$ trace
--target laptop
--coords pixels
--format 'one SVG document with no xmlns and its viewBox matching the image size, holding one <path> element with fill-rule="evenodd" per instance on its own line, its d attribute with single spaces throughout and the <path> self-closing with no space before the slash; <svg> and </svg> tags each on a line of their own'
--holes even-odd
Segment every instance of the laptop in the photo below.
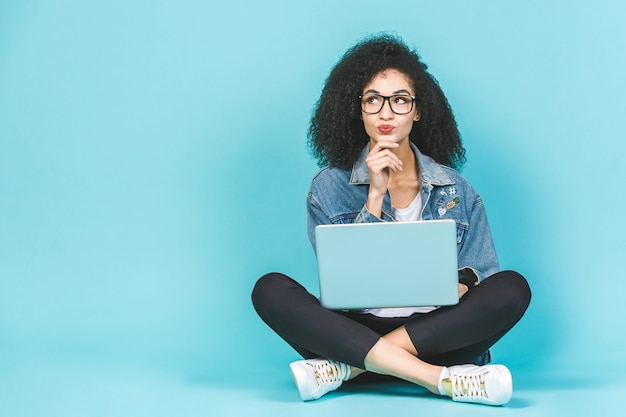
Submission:
<svg viewBox="0 0 626 417">
<path fill-rule="evenodd" d="M 326 308 L 346 310 L 372 308 L 434 306 L 454 305 L 458 303 L 458 287 L 456 227 L 453 219 L 423 221 L 367 223 L 330 225 L 318 225 L 315 230 L 321 304 Z"/>
</svg>

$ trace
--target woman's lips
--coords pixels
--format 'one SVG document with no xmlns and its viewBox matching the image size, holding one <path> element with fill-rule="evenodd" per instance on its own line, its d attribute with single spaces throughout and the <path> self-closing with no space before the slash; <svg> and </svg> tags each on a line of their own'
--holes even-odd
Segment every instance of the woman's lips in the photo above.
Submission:
<svg viewBox="0 0 626 417">
<path fill-rule="evenodd" d="M 395 128 L 391 125 L 379 125 L 378 128 L 379 132 L 383 134 L 390 134 L 394 129 Z"/>
</svg>

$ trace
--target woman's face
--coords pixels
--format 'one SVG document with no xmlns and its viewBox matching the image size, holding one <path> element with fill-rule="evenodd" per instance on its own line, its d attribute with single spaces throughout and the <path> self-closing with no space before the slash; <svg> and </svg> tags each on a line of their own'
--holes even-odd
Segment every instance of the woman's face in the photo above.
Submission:
<svg viewBox="0 0 626 417">
<path fill-rule="evenodd" d="M 364 89 L 362 95 L 362 117 L 365 129 L 372 141 L 377 142 L 383 140 L 399 143 L 404 141 L 408 142 L 408 136 L 413 126 L 413 122 L 419 119 L 420 114 L 411 96 L 415 96 L 415 92 L 407 76 L 394 69 L 387 69 L 378 74 L 374 78 Z M 380 111 L 376 112 L 379 107 Z M 408 112 L 404 114 L 397 114 Z"/>
</svg>

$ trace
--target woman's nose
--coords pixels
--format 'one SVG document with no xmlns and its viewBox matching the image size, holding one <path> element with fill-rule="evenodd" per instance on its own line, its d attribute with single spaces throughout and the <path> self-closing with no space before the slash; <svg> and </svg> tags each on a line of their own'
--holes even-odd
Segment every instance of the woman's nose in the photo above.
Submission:
<svg viewBox="0 0 626 417">
<path fill-rule="evenodd" d="M 383 105 L 379 113 L 379 117 L 383 119 L 387 119 L 392 118 L 394 114 L 392 110 L 391 109 L 391 105 L 389 99 L 385 99 L 383 103 Z"/>
</svg>

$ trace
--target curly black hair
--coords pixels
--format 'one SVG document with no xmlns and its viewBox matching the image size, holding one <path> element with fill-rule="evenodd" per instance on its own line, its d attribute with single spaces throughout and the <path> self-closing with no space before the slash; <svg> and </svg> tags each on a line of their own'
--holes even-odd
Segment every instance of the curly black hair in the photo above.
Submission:
<svg viewBox="0 0 626 417">
<path fill-rule="evenodd" d="M 394 69 L 406 75 L 411 82 L 416 94 L 416 105 L 420 110 L 420 122 L 415 122 L 409 137 L 422 153 L 428 155 L 441 164 L 459 169 L 465 163 L 465 152 L 453 113 L 444 94 L 435 78 L 427 72 L 427 68 L 416 51 L 411 49 L 397 36 L 384 33 L 366 38 L 348 50 L 331 71 L 326 81 L 319 99 L 316 103 L 309 126 L 307 143 L 312 154 L 317 160 L 320 167 L 328 165 L 347 169 L 352 166 L 369 140 L 362 121 L 360 103 L 358 97 L 377 74 L 387 69 Z"/>
</svg>

